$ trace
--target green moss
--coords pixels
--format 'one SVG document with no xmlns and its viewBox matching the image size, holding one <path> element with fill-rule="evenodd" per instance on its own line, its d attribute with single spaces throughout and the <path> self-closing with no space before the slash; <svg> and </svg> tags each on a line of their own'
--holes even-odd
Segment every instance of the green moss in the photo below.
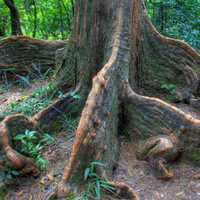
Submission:
<svg viewBox="0 0 200 200">
<path fill-rule="evenodd" d="M 3 188 L 0 188 L 0 200 L 5 200 L 6 194 L 7 196 L 7 191 L 5 187 L 1 187 Z"/>
<path fill-rule="evenodd" d="M 200 165 L 200 150 L 198 149 L 193 149 L 191 150 L 187 152 L 186 151 L 184 157 L 183 161 L 187 161 L 185 162 L 189 161 L 194 163 L 198 165 Z"/>
<path fill-rule="evenodd" d="M 75 193 L 71 192 L 70 194 L 69 192 L 68 198 L 67 196 L 66 200 L 76 200 L 77 196 Z"/>
</svg>

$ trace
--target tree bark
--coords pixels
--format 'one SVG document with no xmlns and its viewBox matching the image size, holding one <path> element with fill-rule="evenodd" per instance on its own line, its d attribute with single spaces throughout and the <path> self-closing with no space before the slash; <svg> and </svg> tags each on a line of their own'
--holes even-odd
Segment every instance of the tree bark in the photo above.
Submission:
<svg viewBox="0 0 200 200">
<path fill-rule="evenodd" d="M 66 52 L 66 57 L 60 65 L 57 71 L 57 77 L 59 77 L 61 82 L 67 80 L 67 75 L 66 71 L 69 67 L 70 60 L 68 56 L 73 54 L 75 68 L 78 73 L 79 86 L 78 91 L 84 106 L 71 153 L 70 159 L 65 167 L 62 179 L 56 192 L 58 197 L 66 196 L 71 191 L 75 191 L 80 185 L 84 183 L 83 177 L 85 169 L 91 161 L 97 160 L 106 164 L 106 169 L 98 169 L 98 174 L 102 177 L 108 179 L 112 179 L 113 171 L 117 164 L 120 151 L 118 138 L 119 134 L 128 134 L 135 142 L 139 139 L 146 139 L 153 135 L 158 135 L 163 132 L 163 129 L 169 129 L 173 131 L 180 140 L 185 150 L 188 151 L 199 146 L 200 121 L 185 113 L 176 107 L 158 98 L 145 96 L 154 93 L 156 97 L 161 93 L 158 89 L 162 83 L 168 81 L 174 83 L 177 87 L 182 88 L 189 87 L 189 84 L 195 84 L 199 77 L 200 55 L 193 49 L 184 42 L 162 36 L 155 29 L 148 18 L 143 0 L 106 0 L 102 1 L 96 0 L 91 1 L 87 0 L 77 0 L 75 7 L 75 24 L 72 38 L 70 42 L 73 48 L 68 48 Z M 47 111 L 27 121 L 32 121 L 40 127 L 43 119 L 52 120 L 56 115 L 51 106 Z M 111 183 L 116 187 L 120 189 L 122 193 L 130 199 L 139 199 L 132 188 L 123 183 Z M 64 110 L 65 99 L 55 105 Z M 3 120 L 2 123 L 6 127 L 7 120 Z M 197 88 L 192 88 L 192 93 Z"/>
<path fill-rule="evenodd" d="M 37 29 L 37 7 L 36 2 L 37 1 L 33 0 L 34 12 L 34 22 L 33 35 L 32 33 L 34 39 L 35 35 L 36 37 Z"/>
<path fill-rule="evenodd" d="M 0 41 L 0 72 L 3 71 L 20 74 L 25 74 L 33 72 L 44 72 L 50 68 L 55 68 L 56 64 L 56 60 L 57 50 L 61 49 L 60 51 L 65 48 L 67 42 L 63 41 L 52 41 L 39 40 L 21 36 L 12 36 L 14 37 L 7 38 Z"/>
<path fill-rule="evenodd" d="M 12 35 L 22 35 L 22 31 L 21 27 L 20 16 L 17 8 L 15 4 L 14 0 L 4 0 L 5 3 L 8 8 L 9 8 L 10 12 L 11 21 Z"/>
<path fill-rule="evenodd" d="M 180 87 L 184 87 L 184 84 L 189 84 L 189 79 L 193 83 L 198 79 L 200 56 L 190 47 L 182 41 L 166 38 L 158 33 L 148 19 L 143 1 L 139 0 L 129 0 L 119 1 L 89 2 L 78 1 L 76 5 L 76 23 L 74 37 L 79 53 L 79 61 L 78 65 L 80 73 L 80 82 L 82 87 L 82 99 L 90 89 L 76 134 L 76 138 L 72 150 L 70 160 L 65 168 L 63 178 L 59 187 L 58 195 L 66 194 L 68 190 L 74 189 L 74 184 L 81 183 L 84 170 L 91 160 L 100 160 L 106 163 L 108 167 L 105 171 L 99 170 L 102 177 L 111 177 L 120 151 L 118 143 L 119 126 L 123 126 L 124 132 L 128 132 L 131 137 L 135 139 L 139 137 L 143 139 L 159 133 L 165 128 L 174 130 L 182 139 L 188 150 L 198 144 L 198 137 L 200 125 L 200 121 L 195 119 L 173 106 L 159 99 L 141 96 L 132 90 L 139 91 L 140 87 L 145 88 L 144 93 L 148 94 L 147 80 L 152 81 L 157 75 L 154 69 L 154 64 L 158 66 L 163 74 L 163 79 L 169 78 L 174 81 L 177 69 L 181 74 L 180 79 Z M 119 122 L 119 114 L 123 114 L 124 121 Z M 155 88 L 159 86 L 159 83 L 155 83 Z M 163 71 L 167 68 L 170 71 Z M 188 134 L 192 132 L 192 137 Z M 170 78 L 169 73 L 172 74 Z M 89 81 L 93 79 L 92 83 Z"/>
<path fill-rule="evenodd" d="M 1 16 L 0 19 L 1 20 L 0 27 L 0 37 L 5 37 L 6 35 L 6 31 L 7 17 L 3 16 Z"/>
</svg>

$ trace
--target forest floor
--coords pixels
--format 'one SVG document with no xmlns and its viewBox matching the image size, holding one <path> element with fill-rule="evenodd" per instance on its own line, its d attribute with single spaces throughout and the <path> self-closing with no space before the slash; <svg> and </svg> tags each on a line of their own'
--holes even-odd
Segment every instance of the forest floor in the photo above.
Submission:
<svg viewBox="0 0 200 200">
<path fill-rule="evenodd" d="M 114 175 L 114 180 L 124 181 L 134 188 L 139 194 L 142 200 L 200 200 L 200 179 L 195 179 L 192 177 L 200 172 L 200 168 L 192 163 L 185 161 L 181 159 L 171 165 L 171 167 L 175 173 L 175 177 L 169 181 L 157 180 L 153 171 L 147 162 L 143 161 L 137 160 L 136 155 L 136 150 L 137 146 L 121 136 L 120 141 L 121 152 L 117 168 Z M 49 194 L 50 196 L 56 186 L 62 175 L 64 166 L 68 160 L 75 135 L 72 131 L 71 133 L 65 131 L 52 135 L 55 139 L 54 143 L 45 148 L 43 152 L 43 157 L 49 161 L 47 169 L 42 172 L 40 176 L 36 178 L 30 177 L 23 177 L 17 178 L 10 184 L 5 187 L 8 192 L 5 199 L 8 200 L 45 200 Z M 33 85 L 31 88 L 24 90 L 15 87 L 11 88 L 8 92 L 0 95 L 0 112 L 4 111 L 5 106 L 14 101 L 19 100 L 22 96 L 30 94 L 36 88 L 46 84 L 46 82 L 40 82 Z M 200 118 L 200 114 L 186 105 L 180 104 L 178 106 L 186 112 L 197 118 Z M 107 200 L 111 198 L 105 198 L 102 200 Z M 3 199 L 0 195 L 0 200 Z"/>
<path fill-rule="evenodd" d="M 177 161 L 178 162 L 172 164 L 171 167 L 175 174 L 175 177 L 171 180 L 165 181 L 157 179 L 156 178 L 153 171 L 146 161 L 140 161 L 136 159 L 135 149 L 134 145 L 129 142 L 125 140 L 122 140 L 121 145 L 121 153 L 120 157 L 119 166 L 115 173 L 115 179 L 121 181 L 125 181 L 130 185 L 140 194 L 141 200 L 200 200 L 200 180 L 194 180 L 192 177 L 197 174 L 200 170 L 197 166 L 192 165 L 191 163 L 187 163 L 181 160 Z"/>
<path fill-rule="evenodd" d="M 40 88 L 48 84 L 48 81 L 46 80 L 38 80 L 40 81 L 36 81 L 33 83 L 28 87 L 21 87 L 18 85 L 10 83 L 9 85 L 5 85 L 5 84 L 0 85 L 0 112 L 4 112 L 5 111 L 7 106 L 12 103 L 15 102 L 19 101 L 22 97 L 27 96 L 29 96 L 32 92 L 38 88 Z"/>
</svg>

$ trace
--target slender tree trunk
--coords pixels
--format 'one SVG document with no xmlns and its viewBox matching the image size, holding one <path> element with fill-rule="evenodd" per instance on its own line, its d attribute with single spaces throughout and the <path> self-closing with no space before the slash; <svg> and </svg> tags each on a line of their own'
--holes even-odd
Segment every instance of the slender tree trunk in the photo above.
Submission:
<svg viewBox="0 0 200 200">
<path fill-rule="evenodd" d="M 1 16 L 0 19 L 1 20 L 0 25 L 0 37 L 5 37 L 6 35 L 6 28 L 7 18 L 5 16 Z"/>
<path fill-rule="evenodd" d="M 5 3 L 8 8 L 9 8 L 10 12 L 11 21 L 12 35 L 22 35 L 21 25 L 20 20 L 20 16 L 17 8 L 14 2 L 14 0 L 4 0 Z"/>
<path fill-rule="evenodd" d="M 162 33 L 164 33 L 165 27 L 165 11 L 164 2 L 163 1 L 161 2 L 159 7 L 160 7 L 159 11 L 160 13 L 159 18 L 160 16 L 160 29 Z"/>
<path fill-rule="evenodd" d="M 73 17 L 74 15 L 74 10 L 75 12 L 74 4 L 74 0 L 69 0 L 71 1 L 72 9 Z"/>
<path fill-rule="evenodd" d="M 184 148 L 188 151 L 199 146 L 200 120 L 193 118 L 176 107 L 158 98 L 146 96 L 151 95 L 158 96 L 162 94 L 159 89 L 162 83 L 168 81 L 176 84 L 177 88 L 189 88 L 191 93 L 196 92 L 197 87 L 190 88 L 191 85 L 195 85 L 198 81 L 200 61 L 200 55 L 193 49 L 185 43 L 181 41 L 168 38 L 163 36 L 157 32 L 151 23 L 148 18 L 143 0 L 106 0 L 102 1 L 96 0 L 77 0 L 75 7 L 75 23 L 71 40 L 66 52 L 66 57 L 60 65 L 56 75 L 61 82 L 67 82 L 68 78 L 67 70 L 75 64 L 79 82 L 76 89 L 80 96 L 84 106 L 77 131 L 70 158 L 65 167 L 62 179 L 55 194 L 59 197 L 67 196 L 71 191 L 75 191 L 84 181 L 83 177 L 85 169 L 91 161 L 97 160 L 105 163 L 107 167 L 104 169 L 98 169 L 98 175 L 107 179 L 112 179 L 113 171 L 117 165 L 120 149 L 118 138 L 119 134 L 128 134 L 135 141 L 148 138 L 153 135 L 157 135 L 163 133 L 163 129 L 171 129 L 181 141 Z M 35 128 L 41 128 L 42 124 L 49 124 L 58 114 L 54 108 L 66 111 L 66 105 L 74 101 L 67 95 L 66 97 L 30 119 L 25 118 L 21 123 L 25 127 L 31 124 Z M 12 131 L 11 124 L 12 120 L 16 123 L 17 116 L 15 116 L 4 119 L 1 123 L 0 135 L 3 142 L 4 149 L 10 149 L 12 145 L 7 141 Z M 123 183 L 117 183 L 109 182 L 119 189 L 123 195 L 128 196 L 129 199 L 138 199 L 137 195 L 130 187 Z M 15 164 L 14 160 L 11 159 L 14 166 Z M 24 163 L 23 159 L 17 159 Z M 76 61 L 72 63 L 71 58 Z"/>
<path fill-rule="evenodd" d="M 37 7 L 36 2 L 37 1 L 33 0 L 34 12 L 34 22 L 33 35 L 33 39 L 36 35 L 37 31 Z"/>
<path fill-rule="evenodd" d="M 64 6 L 64 2 L 63 1 L 59 1 L 57 2 L 58 6 L 59 13 L 60 19 L 60 30 L 62 37 L 63 40 L 64 38 L 64 25 L 63 16 L 63 12 L 62 3 Z"/>
</svg>

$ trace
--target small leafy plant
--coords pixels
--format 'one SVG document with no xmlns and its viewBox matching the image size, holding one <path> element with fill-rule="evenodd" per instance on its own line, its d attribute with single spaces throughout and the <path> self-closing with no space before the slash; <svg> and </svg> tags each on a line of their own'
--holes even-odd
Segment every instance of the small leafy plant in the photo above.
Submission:
<svg viewBox="0 0 200 200">
<path fill-rule="evenodd" d="M 40 141 L 37 135 L 37 132 L 35 131 L 26 130 L 25 133 L 21 134 L 18 134 L 18 135 L 14 137 L 14 141 L 17 142 L 21 142 L 22 144 L 21 148 L 18 150 L 22 153 L 33 158 L 35 161 L 38 168 L 43 169 L 47 167 L 48 161 L 43 158 L 41 154 L 41 151 L 45 146 L 50 144 L 53 143 L 54 139 L 50 135 L 46 133 L 42 136 L 42 137 Z"/>
<path fill-rule="evenodd" d="M 31 87 L 31 83 L 29 75 L 25 76 L 20 75 L 16 75 L 16 77 L 19 79 L 15 82 L 17 83 L 22 87 L 24 88 L 29 87 Z"/>
<path fill-rule="evenodd" d="M 76 100 L 80 100 L 81 98 L 79 94 L 76 94 L 76 92 L 71 92 L 70 95 Z"/>
<path fill-rule="evenodd" d="M 170 94 L 173 95 L 176 93 L 176 85 L 172 84 L 162 84 L 161 87 L 161 89 L 165 92 Z"/>
<path fill-rule="evenodd" d="M 115 188 L 110 185 L 107 181 L 98 176 L 97 172 L 96 174 L 97 167 L 105 167 L 105 166 L 102 162 L 98 161 L 93 161 L 95 162 L 91 162 L 89 166 L 85 169 L 84 176 L 84 180 L 88 182 L 85 190 L 80 196 L 75 198 L 75 200 L 92 200 L 90 199 L 96 200 L 100 200 L 101 198 L 101 191 L 104 190 L 114 193 L 115 192 Z"/>
<path fill-rule="evenodd" d="M 166 100 L 170 102 L 176 100 L 176 92 L 177 90 L 176 85 L 172 84 L 162 84 L 160 88 L 161 88 L 161 90 L 167 94 L 166 99 Z"/>
</svg>

